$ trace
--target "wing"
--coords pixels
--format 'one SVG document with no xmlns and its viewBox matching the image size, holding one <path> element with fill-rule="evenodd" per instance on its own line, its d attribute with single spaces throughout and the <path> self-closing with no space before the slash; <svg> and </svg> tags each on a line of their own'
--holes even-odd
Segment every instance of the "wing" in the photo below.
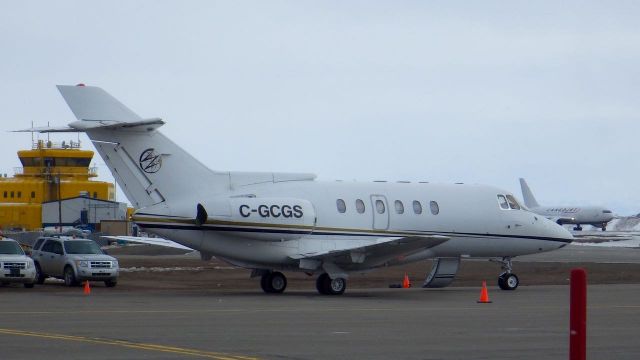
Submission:
<svg viewBox="0 0 640 360">
<path fill-rule="evenodd" d="M 402 261 L 405 257 L 417 252 L 439 245 L 447 241 L 450 237 L 435 235 L 417 236 L 386 238 L 380 238 L 373 242 L 355 241 L 351 243 L 347 240 L 333 241 L 332 245 L 336 245 L 336 249 L 311 251 L 299 254 L 290 258 L 300 261 L 301 268 L 313 270 L 321 266 L 328 272 L 343 275 L 343 270 L 350 270 L 371 267 L 393 261 Z M 307 240 L 303 239 L 299 242 L 311 242 L 307 247 L 322 249 L 323 243 L 332 240 Z"/>
<path fill-rule="evenodd" d="M 190 248 L 177 243 L 173 241 L 161 238 L 138 237 L 128 236 L 101 236 L 104 238 L 112 239 L 120 241 L 124 241 L 128 242 L 139 243 L 155 245 L 167 247 L 179 249 L 190 250 L 194 250 Z"/>
</svg>

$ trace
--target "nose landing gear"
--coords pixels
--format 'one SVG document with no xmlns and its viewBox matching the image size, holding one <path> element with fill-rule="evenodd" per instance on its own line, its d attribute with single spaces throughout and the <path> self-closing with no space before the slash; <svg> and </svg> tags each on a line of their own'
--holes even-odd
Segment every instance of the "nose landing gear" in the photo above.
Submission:
<svg viewBox="0 0 640 360">
<path fill-rule="evenodd" d="M 501 290 L 515 290 L 519 284 L 519 280 L 517 276 L 512 271 L 512 263 L 510 257 L 504 257 L 500 260 L 493 260 L 500 262 L 503 273 L 499 276 L 498 280 L 498 284 Z"/>
</svg>

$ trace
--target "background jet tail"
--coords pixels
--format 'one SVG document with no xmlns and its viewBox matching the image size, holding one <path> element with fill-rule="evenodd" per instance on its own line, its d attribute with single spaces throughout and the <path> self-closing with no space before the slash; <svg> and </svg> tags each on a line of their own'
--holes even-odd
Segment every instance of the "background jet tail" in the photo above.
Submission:
<svg viewBox="0 0 640 360">
<path fill-rule="evenodd" d="M 529 187 L 525 180 L 526 179 L 520 178 L 519 181 L 520 181 L 521 189 L 523 197 L 525 204 L 529 209 L 536 208 L 540 206 L 536 200 Z"/>
<path fill-rule="evenodd" d="M 208 196 L 228 189 L 228 174 L 213 172 L 192 156 L 157 130 L 164 122 L 159 119 L 144 120 L 101 88 L 85 86 L 58 86 L 59 91 L 78 120 L 69 125 L 70 129 L 85 132 L 91 140 L 125 194 L 134 207 L 141 208 L 161 203 L 169 204 L 184 203 L 193 203 L 194 214 L 197 202 Z"/>
</svg>

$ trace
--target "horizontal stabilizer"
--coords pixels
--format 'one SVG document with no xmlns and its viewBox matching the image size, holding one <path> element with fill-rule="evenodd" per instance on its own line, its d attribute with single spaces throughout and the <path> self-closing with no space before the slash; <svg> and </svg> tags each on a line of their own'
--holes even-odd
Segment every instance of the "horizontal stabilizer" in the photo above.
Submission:
<svg viewBox="0 0 640 360">
<path fill-rule="evenodd" d="M 80 86 L 58 85 L 57 87 L 63 97 L 78 120 L 93 121 L 135 122 L 142 120 L 142 118 L 101 88 L 89 86 Z"/>
<path fill-rule="evenodd" d="M 150 129 L 154 129 L 164 124 L 163 120 L 159 118 L 153 118 L 130 122 L 108 121 L 104 120 L 98 121 L 89 121 L 85 120 L 72 122 L 67 127 L 36 127 L 28 129 L 17 130 L 13 132 L 34 132 L 43 133 L 66 132 L 83 132 L 88 130 L 101 129 L 114 129 L 119 128 L 123 129 L 144 126 Z"/>
</svg>

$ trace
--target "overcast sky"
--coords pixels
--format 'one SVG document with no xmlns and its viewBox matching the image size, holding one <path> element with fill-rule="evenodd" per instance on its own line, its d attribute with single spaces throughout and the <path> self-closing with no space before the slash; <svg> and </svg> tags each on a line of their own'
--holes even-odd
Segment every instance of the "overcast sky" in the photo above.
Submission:
<svg viewBox="0 0 640 360">
<path fill-rule="evenodd" d="M 3 131 L 47 124 L 62 125 L 75 120 L 54 85 L 83 83 L 102 87 L 144 118 L 161 117 L 167 122 L 162 131 L 210 167 L 219 170 L 314 172 L 322 179 L 391 180 L 480 183 L 498 186 L 521 196 L 518 177 L 525 177 L 541 205 L 606 205 L 620 215 L 640 213 L 640 24 L 640 1 L 383 1 L 257 1 L 253 2 L 175 1 L 49 1 L 45 2 L 5 1 L 0 3 L 0 107 Z M 19 163 L 15 151 L 30 146 L 31 134 L 2 134 L 0 172 L 12 174 Z M 112 179 L 102 159 L 96 158 L 103 179 Z M 67 134 L 55 136 L 56 142 L 76 137 Z M 83 145 L 93 149 L 85 135 Z"/>
</svg>

